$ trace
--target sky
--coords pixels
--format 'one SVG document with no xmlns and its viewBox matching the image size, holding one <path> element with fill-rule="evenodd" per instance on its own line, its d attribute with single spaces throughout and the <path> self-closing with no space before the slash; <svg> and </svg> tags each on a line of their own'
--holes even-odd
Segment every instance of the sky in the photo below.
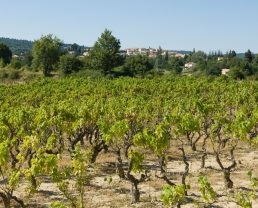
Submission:
<svg viewBox="0 0 258 208">
<path fill-rule="evenodd" d="M 122 48 L 137 47 L 152 47 L 156 48 L 160 46 L 164 49 L 177 50 L 202 50 L 206 52 L 217 50 L 227 51 L 233 49 L 239 52 L 244 52 L 248 49 L 258 54 L 258 0 L 0 0 L 0 37 L 5 37 L 30 40 L 34 40 L 39 39 L 42 35 L 53 34 L 66 43 L 76 43 L 87 46 L 92 46 L 105 28 L 110 29 L 116 38 L 120 39 Z"/>
</svg>

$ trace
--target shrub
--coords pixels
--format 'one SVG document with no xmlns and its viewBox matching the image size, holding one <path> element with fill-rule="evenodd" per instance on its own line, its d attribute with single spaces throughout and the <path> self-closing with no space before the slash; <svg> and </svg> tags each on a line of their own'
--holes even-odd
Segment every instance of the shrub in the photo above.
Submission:
<svg viewBox="0 0 258 208">
<path fill-rule="evenodd" d="M 10 64 L 11 68 L 18 69 L 20 69 L 22 65 L 20 61 L 21 60 L 16 59 L 12 59 L 11 63 Z"/>
<path fill-rule="evenodd" d="M 81 61 L 77 58 L 74 56 L 72 56 L 68 54 L 64 55 L 60 57 L 59 67 L 61 71 L 65 74 L 71 74 L 73 72 L 77 72 L 81 69 L 83 65 Z"/>
<path fill-rule="evenodd" d="M 19 71 L 15 70 L 10 70 L 8 74 L 8 78 L 13 79 L 18 79 L 20 76 Z"/>
<path fill-rule="evenodd" d="M 8 77 L 8 73 L 4 70 L 0 70 L 0 79 L 3 79 Z"/>
<path fill-rule="evenodd" d="M 201 193 L 202 199 L 203 199 L 205 203 L 213 203 L 215 202 L 217 197 L 217 193 L 216 193 L 208 180 L 206 176 L 199 176 L 198 180 L 199 186 L 200 184 L 200 188 L 199 190 Z"/>
<path fill-rule="evenodd" d="M 244 74 L 240 68 L 235 67 L 231 69 L 229 73 L 230 76 L 235 79 L 241 79 L 239 80 L 245 79 L 245 75 Z"/>
<path fill-rule="evenodd" d="M 0 59 L 0 68 L 4 68 L 5 66 L 4 60 L 1 58 Z"/>
<path fill-rule="evenodd" d="M 186 198 L 186 189 L 189 189 L 189 187 L 185 187 L 182 183 L 181 185 L 174 186 L 166 185 L 163 188 L 162 194 L 161 195 L 161 199 L 164 205 L 169 206 L 169 207 L 175 205 L 178 207 L 180 207 L 181 204 L 185 202 Z"/>
</svg>

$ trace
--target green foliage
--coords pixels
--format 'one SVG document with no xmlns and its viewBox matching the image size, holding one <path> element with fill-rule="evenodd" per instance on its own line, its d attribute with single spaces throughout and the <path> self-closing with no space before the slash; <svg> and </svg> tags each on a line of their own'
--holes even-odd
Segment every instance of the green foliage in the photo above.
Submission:
<svg viewBox="0 0 258 208">
<path fill-rule="evenodd" d="M 68 164 L 63 167 L 60 168 L 54 165 L 53 167 L 56 167 L 51 171 L 52 180 L 56 183 L 58 188 L 62 193 L 67 200 L 68 200 L 71 207 L 81 208 L 85 207 L 84 197 L 85 193 L 85 189 L 84 187 L 89 184 L 90 180 L 90 178 L 88 174 L 88 168 L 90 155 L 87 151 L 83 150 L 80 144 L 76 144 L 75 148 L 72 154 L 71 163 Z M 75 180 L 75 190 L 71 189 L 71 180 Z M 75 196 L 74 193 L 76 191 L 77 194 Z M 62 202 L 59 206 L 63 206 Z M 60 204 L 55 205 L 58 207 L 59 205 Z M 54 139 L 52 142 L 55 143 Z"/>
<path fill-rule="evenodd" d="M 21 61 L 16 58 L 13 58 L 10 64 L 10 67 L 14 69 L 19 69 L 23 66 L 22 65 Z"/>
<path fill-rule="evenodd" d="M 123 68 L 126 75 L 132 76 L 139 75 L 142 77 L 144 77 L 146 73 L 152 69 L 153 67 L 149 60 L 150 59 L 146 56 L 138 55 L 137 56 L 133 56 L 127 57 Z"/>
<path fill-rule="evenodd" d="M 235 198 L 236 198 L 236 203 L 242 207 L 245 208 L 252 208 L 252 199 L 253 201 L 256 197 L 256 189 L 258 185 L 258 180 L 257 178 L 253 176 L 253 172 L 248 170 L 247 175 L 248 176 L 250 181 L 250 185 L 252 189 L 252 191 L 237 191 Z"/>
<path fill-rule="evenodd" d="M 213 203 L 215 202 L 217 197 L 217 193 L 216 193 L 208 180 L 206 176 L 199 176 L 198 180 L 199 186 L 200 184 L 200 188 L 199 190 L 201 193 L 202 199 L 203 199 L 205 203 Z"/>
<path fill-rule="evenodd" d="M 0 43 L 2 43 L 8 46 L 13 53 L 19 55 L 27 52 L 32 50 L 33 42 L 31 41 L 25 40 L 21 40 L 9 38 L 5 38 L 1 37 L 0 39 Z"/>
<path fill-rule="evenodd" d="M 64 205 L 66 204 L 64 204 L 59 201 L 55 201 L 50 204 L 50 208 L 65 208 L 68 207 Z"/>
<path fill-rule="evenodd" d="M 184 65 L 184 60 L 182 58 L 172 57 L 168 59 L 168 62 L 166 66 L 167 69 L 177 74 L 181 73 Z"/>
<path fill-rule="evenodd" d="M 170 137 L 168 129 L 168 125 L 164 123 L 160 123 L 160 124 L 156 126 L 155 130 L 152 130 L 147 128 L 141 133 L 136 134 L 133 139 L 135 144 L 141 146 L 148 148 L 153 151 L 156 156 L 161 156 L 168 150 L 170 142 Z"/>
<path fill-rule="evenodd" d="M 4 143 L 0 143 L 0 165 L 1 167 L 5 167 L 7 165 L 8 161 L 10 155 L 8 149 L 8 142 L 2 142 Z"/>
<path fill-rule="evenodd" d="M 106 29 L 105 30 L 101 35 L 95 43 L 93 47 L 90 51 L 88 59 L 89 59 L 89 63 L 91 68 L 97 70 L 101 70 L 104 75 L 110 74 L 111 70 L 115 67 L 119 66 L 122 62 L 122 58 L 119 53 L 120 47 L 120 41 L 113 36 L 111 31 L 110 31 Z"/>
<path fill-rule="evenodd" d="M 33 59 L 32 53 L 33 52 L 29 51 L 25 53 L 24 56 L 23 61 L 23 65 L 25 65 L 29 67 L 31 67 Z"/>
<path fill-rule="evenodd" d="M 240 68 L 234 67 L 234 69 L 233 67 L 229 73 L 230 76 L 235 79 L 240 79 L 241 80 L 245 78 L 245 76 L 243 72 L 242 72 Z"/>
<path fill-rule="evenodd" d="M 254 56 L 250 50 L 249 49 L 246 53 L 245 51 L 245 60 L 250 63 L 253 61 L 254 57 Z"/>
<path fill-rule="evenodd" d="M 236 53 L 234 50 L 230 50 L 226 55 L 226 57 L 231 58 L 229 59 L 236 57 L 237 54 Z"/>
<path fill-rule="evenodd" d="M 5 45 L 1 43 L 0 44 L 0 60 L 1 58 L 4 63 L 5 64 L 9 64 L 11 61 L 12 57 L 12 53 L 10 49 Z"/>
<path fill-rule="evenodd" d="M 131 160 L 132 166 L 132 171 L 135 173 L 144 171 L 143 170 L 143 165 L 144 155 L 141 153 L 135 150 L 131 150 L 129 154 L 129 159 Z"/>
<path fill-rule="evenodd" d="M 252 189 L 255 191 L 255 190 L 258 186 L 258 179 L 257 178 L 253 176 L 253 172 L 252 171 L 248 171 L 247 174 L 249 177 L 250 183 L 252 184 L 250 184 Z"/>
<path fill-rule="evenodd" d="M 176 205 L 180 205 L 186 201 L 186 194 L 185 196 L 186 187 L 183 185 L 169 186 L 171 185 L 165 185 L 163 188 L 161 195 L 161 199 L 163 203 L 163 204 L 169 207 Z"/>
<path fill-rule="evenodd" d="M 198 52 L 193 52 L 189 57 L 187 61 L 193 62 L 195 63 L 199 62 L 204 61 L 206 60 L 207 56 L 203 51 L 196 51 Z"/>
<path fill-rule="evenodd" d="M 0 70 L 0 79 L 4 79 L 8 77 L 8 74 L 6 70 Z"/>
<path fill-rule="evenodd" d="M 157 69 L 158 69 L 162 68 L 164 64 L 162 54 L 162 49 L 160 45 L 157 51 L 157 54 L 156 55 L 154 68 Z"/>
<path fill-rule="evenodd" d="M 221 71 L 222 67 L 219 62 L 215 61 L 215 62 L 210 61 L 207 63 L 206 74 L 209 75 L 217 76 L 221 75 Z"/>
<path fill-rule="evenodd" d="M 15 69 L 10 68 L 6 68 L 2 70 L 0 70 L 0 79 L 8 79 L 12 80 L 19 79 L 20 77 L 20 71 L 19 71 Z"/>
<path fill-rule="evenodd" d="M 77 45 L 79 44 L 74 43 L 70 45 L 69 50 L 70 51 L 72 51 L 73 52 L 75 56 L 77 56 L 81 54 L 82 54 L 83 50 L 84 47 L 82 46 Z"/>
<path fill-rule="evenodd" d="M 71 74 L 73 72 L 77 72 L 81 69 L 83 65 L 81 61 L 77 58 L 74 56 L 72 56 L 68 54 L 64 55 L 60 57 L 59 65 L 59 69 L 65 74 Z"/>
<path fill-rule="evenodd" d="M 106 143 L 109 144 L 112 142 L 116 143 L 116 141 L 121 142 L 121 141 L 123 137 L 129 129 L 129 126 L 127 120 L 116 121 L 112 126 L 109 127 L 108 131 L 105 131 L 104 129 L 107 128 L 106 123 L 99 123 L 99 125 L 103 128 L 104 135 Z"/>
<path fill-rule="evenodd" d="M 59 59 L 61 42 L 57 37 L 53 37 L 52 35 L 48 35 L 46 36 L 42 36 L 41 39 L 35 41 L 33 47 L 32 53 L 33 57 L 33 68 L 35 69 L 39 68 L 43 70 L 43 75 L 48 76 L 52 70 L 53 70 Z"/>
<path fill-rule="evenodd" d="M 238 193 L 237 191 L 236 200 L 237 204 L 244 208 L 252 208 L 252 199 L 254 198 L 254 194 L 252 192 L 248 193 L 242 192 L 244 191 L 239 191 Z"/>
<path fill-rule="evenodd" d="M 0 183 L 0 191 L 6 187 L 11 192 L 5 193 L 7 197 L 14 194 L 21 183 L 28 185 L 24 189 L 28 193 L 32 194 L 36 191 L 44 177 L 48 175 L 50 180 L 55 183 L 66 199 L 65 206 L 78 207 L 85 206 L 86 201 L 84 197 L 87 192 L 86 187 L 89 183 L 95 168 L 91 160 L 96 153 L 105 150 L 103 145 L 107 145 L 110 152 L 120 153 L 121 168 L 125 178 L 139 184 L 146 182 L 146 158 L 156 158 L 154 162 L 159 164 L 161 156 L 165 164 L 169 149 L 176 138 L 188 143 L 185 137 L 188 132 L 197 135 L 206 131 L 214 136 L 218 127 L 222 128 L 221 132 L 223 138 L 233 138 L 230 142 L 241 140 L 241 144 L 246 141 L 252 145 L 256 137 L 251 138 L 257 127 L 257 82 L 246 80 L 239 82 L 228 77 L 218 78 L 199 78 L 189 77 L 175 78 L 171 77 L 151 79 L 140 79 L 125 77 L 114 79 L 101 78 L 95 79 L 78 76 L 54 80 L 49 78 L 19 85 L 0 86 L 0 163 L 5 183 Z M 180 186 L 164 188 L 164 202 L 169 206 L 184 202 L 186 186 Z M 207 179 L 203 177 L 198 180 L 204 203 L 213 203 L 216 199 L 216 194 Z M 253 189 L 257 184 L 257 179 L 249 173 Z M 139 192 L 136 186 L 135 190 L 136 196 Z M 124 168 L 126 160 L 128 166 Z M 107 182 L 112 181 L 108 177 Z"/>
<path fill-rule="evenodd" d="M 3 59 L 1 57 L 0 59 L 0 68 L 4 68 L 6 65 Z"/>
<path fill-rule="evenodd" d="M 257 62 L 255 60 L 254 54 L 249 50 L 245 53 L 245 57 L 241 58 L 237 55 L 235 51 L 233 50 L 234 51 L 230 51 L 224 55 L 219 51 L 217 52 L 212 52 L 208 54 L 208 55 L 201 51 L 191 53 L 186 59 L 186 62 L 194 62 L 196 66 L 192 69 L 193 75 L 198 76 L 209 75 L 213 76 L 217 76 L 221 75 L 221 70 L 225 68 L 230 69 L 230 71 L 229 75 L 235 79 L 244 79 L 248 76 L 254 76 L 258 68 L 257 66 Z"/>
<path fill-rule="evenodd" d="M 12 69 L 8 72 L 8 78 L 13 79 L 18 79 L 20 76 L 20 74 L 18 70 Z"/>
</svg>

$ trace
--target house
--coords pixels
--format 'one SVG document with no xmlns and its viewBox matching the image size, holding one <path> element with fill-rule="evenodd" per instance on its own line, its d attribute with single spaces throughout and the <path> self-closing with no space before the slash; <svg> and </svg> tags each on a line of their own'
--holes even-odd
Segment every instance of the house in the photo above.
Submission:
<svg viewBox="0 0 258 208">
<path fill-rule="evenodd" d="M 69 51 L 68 53 L 71 55 L 75 55 L 75 51 Z"/>
<path fill-rule="evenodd" d="M 129 48 L 127 49 L 126 50 L 126 55 L 131 56 L 131 55 L 135 55 L 139 54 L 139 52 L 138 48 Z"/>
<path fill-rule="evenodd" d="M 150 48 L 149 47 L 149 52 L 152 53 L 157 53 L 158 49 Z"/>
<path fill-rule="evenodd" d="M 138 50 L 139 54 L 143 55 L 147 55 L 148 51 L 148 49 L 144 48 L 139 48 Z"/>
<path fill-rule="evenodd" d="M 192 62 L 189 62 L 184 65 L 184 66 L 186 69 L 190 69 L 194 68 L 196 64 Z"/>
<path fill-rule="evenodd" d="M 124 57 L 126 56 L 127 52 L 124 50 L 120 50 L 119 52 L 119 56 L 120 55 Z"/>
<path fill-rule="evenodd" d="M 175 55 L 176 58 L 185 58 L 185 54 L 177 53 Z"/>
<path fill-rule="evenodd" d="M 227 75 L 230 71 L 230 69 L 226 68 L 225 68 L 221 70 L 221 74 L 223 75 Z"/>
<path fill-rule="evenodd" d="M 89 52 L 88 51 L 84 51 L 86 52 L 83 52 L 83 56 L 89 56 Z"/>
<path fill-rule="evenodd" d="M 219 61 L 221 61 L 225 58 L 223 57 L 218 57 L 217 60 Z"/>
<path fill-rule="evenodd" d="M 157 51 L 153 50 L 149 52 L 148 56 L 151 58 L 156 58 L 157 56 Z"/>
<path fill-rule="evenodd" d="M 19 56 L 15 54 L 11 56 L 13 57 L 11 58 L 19 58 Z"/>
</svg>

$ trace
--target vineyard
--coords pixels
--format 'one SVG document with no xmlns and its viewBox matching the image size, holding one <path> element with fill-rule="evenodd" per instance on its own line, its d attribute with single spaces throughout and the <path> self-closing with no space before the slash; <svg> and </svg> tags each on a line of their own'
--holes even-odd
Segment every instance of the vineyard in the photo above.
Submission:
<svg viewBox="0 0 258 208">
<path fill-rule="evenodd" d="M 237 81 L 226 78 L 195 78 L 191 77 L 146 79 L 128 78 L 109 79 L 75 78 L 71 77 L 57 80 L 45 79 L 25 84 L 0 86 L 0 207 L 50 207 L 54 208 L 119 207 L 238 207 L 250 208 L 258 206 L 258 81 Z"/>
</svg>

